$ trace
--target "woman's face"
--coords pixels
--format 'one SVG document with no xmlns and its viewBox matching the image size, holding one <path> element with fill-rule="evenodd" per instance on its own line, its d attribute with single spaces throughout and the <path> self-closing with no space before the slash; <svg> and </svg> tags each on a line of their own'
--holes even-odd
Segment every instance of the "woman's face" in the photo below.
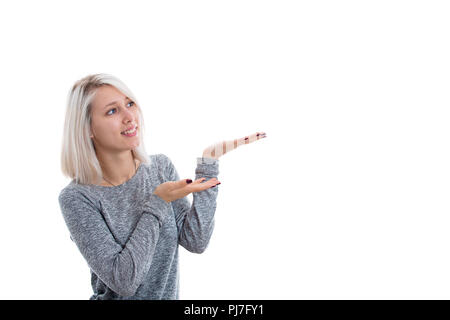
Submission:
<svg viewBox="0 0 450 320">
<path fill-rule="evenodd" d="M 136 148 L 139 144 L 139 118 L 138 107 L 135 102 L 128 98 L 120 91 L 112 86 L 106 85 L 99 88 L 92 102 L 91 115 L 92 120 L 91 125 L 91 134 L 96 150 L 118 151 L 130 150 Z M 130 137 L 122 133 L 129 128 L 135 126 L 137 127 L 135 135 Z"/>
</svg>

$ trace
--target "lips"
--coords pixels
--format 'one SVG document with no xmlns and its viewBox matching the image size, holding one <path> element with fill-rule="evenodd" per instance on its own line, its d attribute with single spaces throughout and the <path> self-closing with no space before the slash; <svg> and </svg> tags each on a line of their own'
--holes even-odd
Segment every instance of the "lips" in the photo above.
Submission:
<svg viewBox="0 0 450 320">
<path fill-rule="evenodd" d="M 123 134 L 128 131 L 134 130 L 134 129 L 138 127 L 135 125 L 133 126 L 132 126 L 121 132 Z"/>
</svg>

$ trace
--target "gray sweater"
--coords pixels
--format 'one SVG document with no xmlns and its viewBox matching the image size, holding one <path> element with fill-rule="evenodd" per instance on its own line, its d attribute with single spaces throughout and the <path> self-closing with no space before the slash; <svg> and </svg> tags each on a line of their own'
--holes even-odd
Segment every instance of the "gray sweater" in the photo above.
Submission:
<svg viewBox="0 0 450 320">
<path fill-rule="evenodd" d="M 91 283 L 94 293 L 89 300 L 144 300 L 157 299 L 166 300 L 179 298 L 178 244 L 193 253 L 202 253 L 207 247 L 214 228 L 214 217 L 219 186 L 193 193 L 193 206 L 186 197 L 168 203 L 152 192 L 159 185 L 167 181 L 179 181 L 180 177 L 170 159 L 164 154 L 149 155 L 152 161 L 150 165 L 142 163 L 133 177 L 124 183 L 114 187 L 76 184 L 73 179 L 61 192 L 58 199 L 64 220 L 70 232 L 70 236 L 86 261 L 91 271 Z M 208 158 L 197 158 L 196 179 L 204 177 L 208 180 L 219 175 L 218 165 L 219 160 Z"/>
</svg>

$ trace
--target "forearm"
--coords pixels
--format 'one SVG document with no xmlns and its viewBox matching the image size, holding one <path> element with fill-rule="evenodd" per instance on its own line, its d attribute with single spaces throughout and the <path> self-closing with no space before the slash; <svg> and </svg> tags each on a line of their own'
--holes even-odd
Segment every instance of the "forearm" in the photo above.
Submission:
<svg viewBox="0 0 450 320">
<path fill-rule="evenodd" d="M 186 199 L 173 205 L 179 205 L 180 210 L 183 206 L 187 212 L 184 217 L 184 220 L 179 222 L 179 244 L 191 252 L 198 253 L 202 253 L 206 248 L 210 240 L 214 227 L 214 216 L 216 208 L 216 201 L 218 194 L 218 187 L 198 192 L 193 194 L 193 204 L 191 207 Z M 217 178 L 219 173 L 218 165 L 219 160 L 208 158 L 197 158 L 196 179 L 204 177 L 207 179 Z"/>
<path fill-rule="evenodd" d="M 142 282 L 145 275 L 148 271 L 150 267 L 159 237 L 161 227 L 167 217 L 170 204 L 167 203 L 162 199 L 155 195 L 151 195 L 149 201 L 149 205 L 146 206 L 140 219 L 129 239 L 119 254 L 115 255 L 112 262 L 109 266 L 110 270 L 109 274 L 111 277 L 109 280 L 113 290 L 124 296 L 133 296 Z"/>
<path fill-rule="evenodd" d="M 142 281 L 145 274 L 148 270 L 154 253 L 156 244 L 159 238 L 159 231 L 162 224 L 168 215 L 170 205 L 156 195 L 151 195 L 148 202 L 144 205 L 143 213 L 125 245 L 119 244 L 106 224 L 102 215 L 87 197 L 80 194 L 67 191 L 59 197 L 61 207 L 65 221 L 69 229 L 72 239 L 76 244 L 91 269 L 107 286 L 120 295 L 125 296 L 132 296 Z"/>
<path fill-rule="evenodd" d="M 248 144 L 266 137 L 266 133 L 257 133 L 237 139 L 231 140 L 227 140 L 213 144 L 207 147 L 202 153 L 202 157 L 207 158 L 218 159 L 225 154 L 237 148 L 242 145 Z"/>
</svg>

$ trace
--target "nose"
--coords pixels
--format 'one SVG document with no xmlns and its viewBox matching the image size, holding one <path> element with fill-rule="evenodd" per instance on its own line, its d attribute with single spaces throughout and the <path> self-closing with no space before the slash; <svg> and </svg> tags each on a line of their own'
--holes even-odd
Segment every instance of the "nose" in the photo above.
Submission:
<svg viewBox="0 0 450 320">
<path fill-rule="evenodd" d="M 129 109 L 125 109 L 124 115 L 124 119 L 123 119 L 125 123 L 133 122 L 137 124 L 136 117 L 134 113 L 134 112 Z"/>
</svg>

